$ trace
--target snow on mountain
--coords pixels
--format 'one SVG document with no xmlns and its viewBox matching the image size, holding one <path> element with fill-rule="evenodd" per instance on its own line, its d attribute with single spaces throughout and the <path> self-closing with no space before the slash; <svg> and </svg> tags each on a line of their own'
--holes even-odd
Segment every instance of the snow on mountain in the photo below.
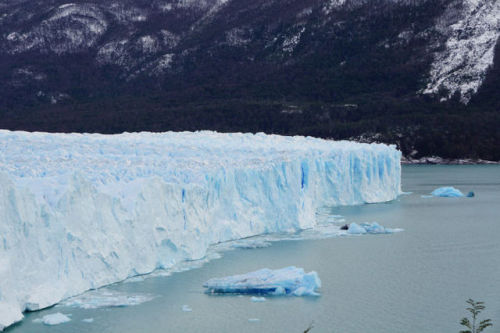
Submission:
<svg viewBox="0 0 500 333">
<path fill-rule="evenodd" d="M 342 26 L 368 15 L 363 20 L 371 21 L 370 15 L 379 16 L 391 7 L 406 6 L 405 11 L 430 10 L 424 4 L 432 2 L 433 7 L 447 6 L 443 13 L 438 10 L 428 13 L 435 16 L 429 22 L 415 21 L 398 31 L 396 40 L 369 38 L 360 42 L 364 45 L 359 50 L 378 50 L 365 43 L 373 42 L 388 49 L 399 46 L 416 47 L 422 43 L 427 45 L 427 53 L 434 53 L 430 66 L 424 55 L 416 55 L 417 60 L 411 59 L 409 66 L 416 66 L 420 62 L 426 62 L 426 67 L 413 94 L 420 93 L 438 95 L 445 101 L 459 91 L 463 103 L 468 102 L 484 81 L 488 69 L 493 63 L 495 46 L 500 35 L 500 1 L 493 0 L 386 0 L 373 4 L 366 0 L 329 0 L 318 3 L 310 0 L 285 7 L 272 1 L 247 5 L 225 0 L 179 0 L 169 1 L 157 0 L 153 2 L 122 0 L 107 3 L 94 1 L 67 3 L 57 0 L 53 2 L 38 2 L 16 1 L 0 6 L 5 13 L 0 15 L 0 53 L 10 54 L 12 65 L 5 66 L 4 80 L 20 88 L 19 81 L 11 79 L 20 62 L 27 66 L 17 55 L 29 52 L 53 53 L 50 57 L 80 53 L 92 57 L 99 70 L 108 65 L 118 66 L 121 72 L 118 77 L 131 80 L 143 73 L 150 76 L 164 76 L 185 71 L 189 63 L 206 63 L 211 66 L 210 60 L 220 58 L 222 62 L 231 62 L 232 57 L 220 45 L 230 45 L 246 53 L 244 58 L 266 65 L 267 61 L 283 62 L 283 56 L 293 59 L 285 64 L 301 63 L 305 51 L 313 54 L 321 50 L 321 46 L 342 39 L 345 50 L 331 49 L 332 55 L 345 52 L 347 64 L 351 47 L 353 27 L 343 32 Z M 44 63 L 37 63 L 38 71 L 46 71 Z M 245 63 L 234 57 L 242 66 L 240 70 L 245 70 Z M 53 90 L 61 91 L 70 88 L 63 86 Z M 30 87 L 29 82 L 22 82 L 22 87 Z M 421 24 L 431 24 L 419 31 Z M 375 8 L 372 14 L 367 14 L 371 7 Z M 93 63 L 82 62 L 88 67 Z"/>
<path fill-rule="evenodd" d="M 450 97 L 457 92 L 461 94 L 462 103 L 468 103 L 473 94 L 477 92 L 485 77 L 488 69 L 493 63 L 495 46 L 500 36 L 500 0 L 462 0 L 451 2 L 445 14 L 437 25 L 437 29 L 447 38 L 443 50 L 436 53 L 430 72 L 429 82 L 424 91 L 425 94 L 436 94 L 443 88 L 448 91 L 446 99 Z"/>
<path fill-rule="evenodd" d="M 107 29 L 108 25 L 103 12 L 95 5 L 91 4 L 64 4 L 53 10 L 49 17 L 45 19 L 25 32 L 12 32 L 8 34 L 7 39 L 9 48 L 8 52 L 12 54 L 20 53 L 33 50 L 46 51 L 51 51 L 59 54 L 68 53 L 72 53 L 84 50 L 95 45 L 99 38 L 104 34 Z"/>
<path fill-rule="evenodd" d="M 293 231 L 314 227 L 316 210 L 324 206 L 347 205 L 393 200 L 400 192 L 400 152 L 390 145 L 327 141 L 307 137 L 287 137 L 259 134 L 221 134 L 213 132 L 126 133 L 118 135 L 29 133 L 0 130 L 0 268 L 0 328 L 21 320 L 23 311 L 41 309 L 74 295 L 137 275 L 172 266 L 184 261 L 204 258 L 209 245 L 260 234 Z"/>
</svg>

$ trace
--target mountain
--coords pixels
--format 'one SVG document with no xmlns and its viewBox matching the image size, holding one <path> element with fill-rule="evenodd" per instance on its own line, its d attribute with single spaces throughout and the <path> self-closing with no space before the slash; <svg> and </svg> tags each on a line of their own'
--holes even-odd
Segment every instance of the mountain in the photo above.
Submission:
<svg viewBox="0 0 500 333">
<path fill-rule="evenodd" d="M 467 157 L 500 160 L 500 42 L 500 0 L 155 0 L 75 1 L 70 3 L 60 0 L 10 0 L 0 5 L 0 128 L 66 132 L 100 132 L 188 130 L 209 129 L 221 131 L 242 131 L 310 135 L 328 138 L 395 143 L 409 157 L 438 155 L 447 158 Z"/>
</svg>

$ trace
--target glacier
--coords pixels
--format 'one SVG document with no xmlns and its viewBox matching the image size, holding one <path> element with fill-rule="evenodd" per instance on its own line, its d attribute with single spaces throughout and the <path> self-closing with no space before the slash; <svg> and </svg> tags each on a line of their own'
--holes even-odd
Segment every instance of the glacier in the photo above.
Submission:
<svg viewBox="0 0 500 333">
<path fill-rule="evenodd" d="M 207 290 L 208 293 L 226 293 L 249 294 L 262 294 L 276 296 L 286 295 L 303 296 L 318 296 L 317 289 L 321 287 L 321 282 L 316 271 L 305 273 L 304 269 L 293 266 L 289 266 L 281 269 L 274 270 L 265 268 L 249 273 L 219 278 L 214 278 L 207 281 L 203 285 Z M 252 301 L 261 301 L 262 297 L 258 299 L 253 296 Z"/>
<path fill-rule="evenodd" d="M 344 141 L 335 142 L 308 137 L 287 137 L 274 135 L 208 132 L 124 133 L 119 135 L 30 133 L 0 130 L 0 329 L 22 319 L 24 311 L 32 311 L 44 308 L 81 293 L 132 277 L 174 267 L 190 261 L 205 258 L 210 245 L 264 234 L 293 232 L 314 228 L 316 224 L 315 213 L 322 207 L 393 201 L 401 192 L 401 153 L 392 146 L 380 144 L 363 144 Z"/>
</svg>

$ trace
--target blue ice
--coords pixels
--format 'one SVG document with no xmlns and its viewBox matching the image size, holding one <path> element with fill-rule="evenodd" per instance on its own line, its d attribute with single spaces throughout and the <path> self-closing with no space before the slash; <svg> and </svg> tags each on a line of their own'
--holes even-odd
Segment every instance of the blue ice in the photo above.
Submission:
<svg viewBox="0 0 500 333">
<path fill-rule="evenodd" d="M 459 190 L 453 187 L 449 186 L 450 187 L 441 187 L 434 190 L 431 194 L 432 196 L 439 197 L 464 197 L 465 195 Z"/>
<path fill-rule="evenodd" d="M 387 228 L 383 226 L 382 226 L 376 222 L 372 222 L 370 223 L 360 223 L 362 224 L 352 223 L 350 224 L 347 233 L 350 234 L 388 234 L 400 231 L 403 229 L 397 229 Z"/>
<path fill-rule="evenodd" d="M 276 296 L 285 295 L 304 296 L 309 295 L 318 296 L 317 289 L 321 287 L 321 282 L 316 271 L 305 273 L 304 269 L 290 266 L 285 268 L 273 270 L 265 268 L 252 272 L 244 274 L 211 279 L 203 284 L 209 293 L 234 293 L 245 294 L 272 295 Z"/>
</svg>

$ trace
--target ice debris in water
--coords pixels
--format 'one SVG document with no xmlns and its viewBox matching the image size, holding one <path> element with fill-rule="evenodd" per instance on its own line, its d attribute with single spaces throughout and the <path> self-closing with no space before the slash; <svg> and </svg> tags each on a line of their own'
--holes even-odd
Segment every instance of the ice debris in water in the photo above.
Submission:
<svg viewBox="0 0 500 333">
<path fill-rule="evenodd" d="M 95 320 L 92 318 L 84 318 L 86 319 L 82 319 L 82 322 L 89 323 L 91 323 Z"/>
<path fill-rule="evenodd" d="M 376 222 L 373 222 L 369 223 L 363 223 L 359 224 L 355 223 L 351 223 L 348 228 L 347 233 L 350 234 L 388 234 L 396 232 L 402 231 L 402 229 L 396 228 L 386 228 L 382 226 Z"/>
<path fill-rule="evenodd" d="M 264 297 L 260 297 L 252 296 L 251 299 L 252 302 L 265 302 L 266 300 L 266 298 Z"/>
<path fill-rule="evenodd" d="M 262 294 L 279 296 L 280 295 L 291 295 L 298 296 L 313 295 L 315 296 L 320 295 L 315 291 L 322 286 L 318 274 L 314 271 L 305 274 L 304 269 L 291 266 L 285 268 L 273 270 L 265 268 L 249 273 L 219 278 L 214 278 L 207 281 L 203 285 L 209 293 L 230 293 L 253 294 Z"/>
<path fill-rule="evenodd" d="M 434 190 L 431 194 L 432 196 L 439 197 L 464 197 L 464 194 L 459 190 L 455 188 L 450 186 L 451 187 L 441 187 Z"/>
<path fill-rule="evenodd" d="M 71 307 L 75 307 L 85 309 L 92 309 L 108 307 L 122 307 L 138 305 L 152 300 L 155 297 L 147 294 L 128 294 L 107 289 L 99 289 L 84 293 L 84 294 L 71 298 L 63 302 L 62 305 Z"/>
<path fill-rule="evenodd" d="M 46 325 L 56 325 L 71 321 L 71 320 L 68 316 L 59 312 L 51 314 L 47 315 L 46 315 L 41 318 L 35 319 L 34 322 L 40 322 Z"/>
<path fill-rule="evenodd" d="M 255 323 L 260 321 L 260 319 L 258 318 L 249 318 L 248 321 L 251 322 Z"/>
<path fill-rule="evenodd" d="M 437 197 L 474 197 L 475 193 L 472 191 L 468 192 L 466 196 L 459 190 L 453 187 L 449 186 L 447 187 L 441 187 L 434 190 L 431 194 L 432 196 Z"/>
<path fill-rule="evenodd" d="M 182 311 L 187 312 L 192 312 L 192 308 L 188 305 L 183 305 L 182 307 Z"/>
<path fill-rule="evenodd" d="M 235 241 L 231 243 L 230 247 L 232 248 L 243 249 L 250 249 L 263 248 L 271 246 L 271 243 L 268 241 L 257 239 L 244 239 L 236 241 Z"/>
</svg>

